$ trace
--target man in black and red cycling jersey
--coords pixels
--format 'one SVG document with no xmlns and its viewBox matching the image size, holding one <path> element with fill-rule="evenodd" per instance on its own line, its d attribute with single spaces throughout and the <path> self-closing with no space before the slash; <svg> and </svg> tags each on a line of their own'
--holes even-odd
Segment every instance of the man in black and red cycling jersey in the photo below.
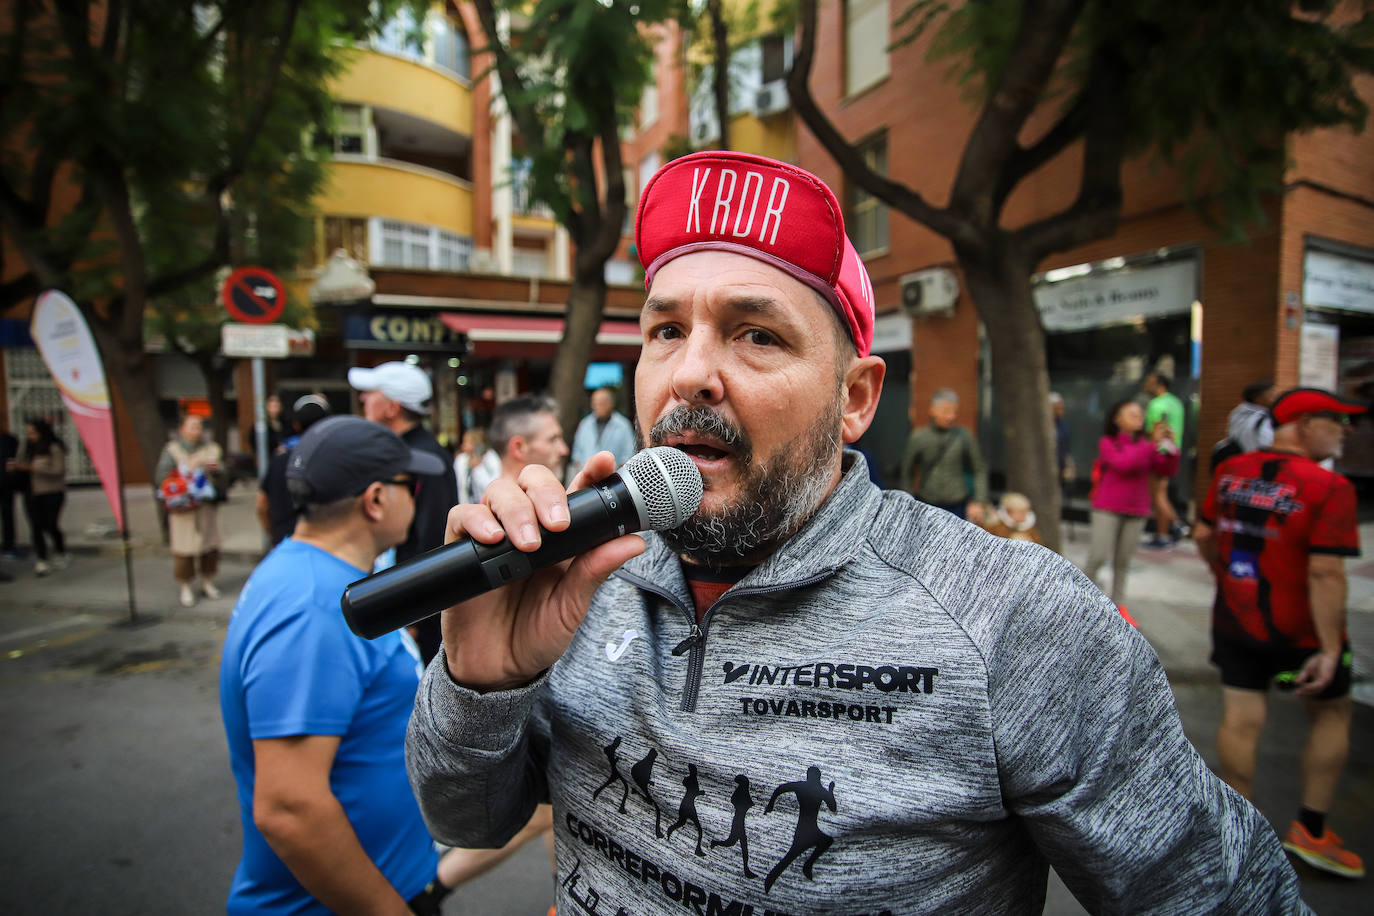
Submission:
<svg viewBox="0 0 1374 916">
<path fill-rule="evenodd" d="M 1325 818 L 1349 753 L 1351 658 L 1345 627 L 1347 585 L 1343 558 L 1360 554 L 1355 491 L 1349 480 L 1317 463 L 1338 456 L 1352 415 L 1365 412 L 1366 406 L 1315 388 L 1297 388 L 1280 395 L 1271 408 L 1275 429 L 1272 446 L 1229 458 L 1218 467 L 1200 511 L 1194 538 L 1218 583 L 1212 618 L 1213 660 L 1222 673 L 1224 708 L 1217 741 L 1222 779 L 1248 798 L 1252 794 L 1258 738 L 1266 720 L 1268 684 L 1291 689 L 1304 698 L 1310 724 L 1302 758 L 1303 787 L 1300 813 L 1284 837 L 1284 847 L 1316 868 L 1348 877 L 1363 877 L 1363 861 L 1325 827 Z"/>
</svg>

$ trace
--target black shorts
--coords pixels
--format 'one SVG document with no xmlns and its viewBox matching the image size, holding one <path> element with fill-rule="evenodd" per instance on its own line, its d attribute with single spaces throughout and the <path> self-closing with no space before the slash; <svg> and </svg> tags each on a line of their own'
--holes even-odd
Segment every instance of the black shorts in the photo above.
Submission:
<svg viewBox="0 0 1374 916">
<path fill-rule="evenodd" d="M 1306 660 L 1319 650 L 1279 645 L 1258 645 L 1212 630 L 1213 648 L 1210 661 L 1220 669 L 1222 684 L 1233 688 L 1266 691 L 1272 681 L 1277 689 L 1290 690 L 1295 687 L 1295 678 Z M 1343 647 L 1340 661 L 1332 681 L 1325 690 L 1313 698 L 1323 700 L 1340 698 L 1349 694 L 1352 677 L 1352 656 L 1348 644 Z"/>
</svg>

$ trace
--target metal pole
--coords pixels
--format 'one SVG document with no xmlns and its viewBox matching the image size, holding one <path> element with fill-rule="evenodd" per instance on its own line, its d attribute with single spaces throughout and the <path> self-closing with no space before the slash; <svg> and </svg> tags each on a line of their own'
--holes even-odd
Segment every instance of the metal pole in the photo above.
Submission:
<svg viewBox="0 0 1374 916">
<path fill-rule="evenodd" d="M 253 357 L 251 361 L 254 407 L 254 422 L 257 463 L 257 480 L 261 482 L 265 477 L 270 459 L 268 445 L 268 434 L 265 410 L 265 373 L 263 357 Z M 269 532 L 262 532 L 262 547 L 264 555 L 271 549 L 271 537 Z"/>
<path fill-rule="evenodd" d="M 254 421 L 258 477 L 259 481 L 265 475 L 269 461 L 268 447 L 267 422 L 265 412 L 265 374 L 263 358 L 254 356 L 251 361 L 254 402 Z"/>
<path fill-rule="evenodd" d="M 121 543 L 125 569 L 130 618 L 126 626 L 138 627 L 156 622 L 158 618 L 154 616 L 140 618 L 137 610 L 129 528 L 129 516 L 125 494 L 125 487 L 123 479 L 118 414 L 115 407 L 115 401 L 107 380 L 106 387 L 111 413 L 111 423 L 115 449 L 115 473 L 119 498 L 121 522 Z"/>
</svg>

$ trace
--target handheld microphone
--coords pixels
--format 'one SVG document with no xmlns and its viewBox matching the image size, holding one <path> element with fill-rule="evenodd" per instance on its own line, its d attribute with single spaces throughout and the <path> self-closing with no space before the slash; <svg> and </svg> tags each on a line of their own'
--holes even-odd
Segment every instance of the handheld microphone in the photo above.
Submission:
<svg viewBox="0 0 1374 916">
<path fill-rule="evenodd" d="M 541 546 L 532 552 L 520 552 L 507 538 L 490 546 L 466 537 L 426 552 L 391 568 L 348 585 L 340 602 L 346 622 L 356 635 L 371 639 L 424 619 L 444 609 L 529 576 L 622 535 L 642 530 L 665 530 L 682 524 L 699 509 L 703 491 L 702 477 L 692 460 L 675 447 L 654 447 L 637 452 L 617 472 L 587 488 L 568 494 L 570 525 L 562 532 L 549 532 L 541 527 Z"/>
</svg>

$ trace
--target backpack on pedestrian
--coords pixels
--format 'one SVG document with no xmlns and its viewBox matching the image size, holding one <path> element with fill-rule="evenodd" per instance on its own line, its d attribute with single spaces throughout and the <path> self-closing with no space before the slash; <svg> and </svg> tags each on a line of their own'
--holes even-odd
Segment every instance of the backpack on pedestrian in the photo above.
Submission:
<svg viewBox="0 0 1374 916">
<path fill-rule="evenodd" d="M 1243 453 L 1244 450 L 1239 442 L 1231 435 L 1227 435 L 1213 446 L 1210 457 L 1209 472 L 1214 473 L 1221 463 L 1230 458 Z M 1261 413 L 1256 418 L 1253 431 L 1257 434 L 1268 417 L 1267 413 Z"/>
</svg>

